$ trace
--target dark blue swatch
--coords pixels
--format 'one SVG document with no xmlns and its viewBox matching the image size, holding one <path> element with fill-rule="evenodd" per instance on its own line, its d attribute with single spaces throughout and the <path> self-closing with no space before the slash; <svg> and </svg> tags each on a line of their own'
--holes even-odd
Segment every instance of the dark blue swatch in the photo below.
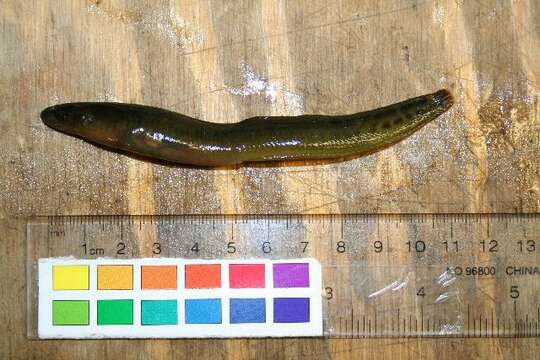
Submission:
<svg viewBox="0 0 540 360">
<path fill-rule="evenodd" d="M 185 299 L 185 318 L 187 324 L 221 324 L 222 322 L 221 299 Z"/>
<path fill-rule="evenodd" d="M 310 298 L 275 298 L 273 303 L 274 307 L 274 323 L 295 323 L 310 322 Z"/>
<path fill-rule="evenodd" d="M 230 301 L 230 324 L 249 323 L 266 323 L 266 304 L 264 298 L 252 298 L 248 299 L 242 298 L 231 298 Z"/>
</svg>

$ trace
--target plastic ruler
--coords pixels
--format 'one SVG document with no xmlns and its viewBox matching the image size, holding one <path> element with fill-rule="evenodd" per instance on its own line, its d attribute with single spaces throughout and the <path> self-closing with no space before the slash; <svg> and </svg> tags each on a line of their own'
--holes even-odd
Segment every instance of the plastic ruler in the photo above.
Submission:
<svg viewBox="0 0 540 360">
<path fill-rule="evenodd" d="M 36 337 L 36 265 L 39 258 L 50 257 L 101 258 L 170 257 L 212 259 L 279 259 L 313 257 L 322 264 L 323 284 L 322 288 L 324 332 L 328 337 L 421 336 L 525 337 L 540 335 L 540 214 L 349 214 L 345 215 L 203 215 L 131 216 L 70 216 L 33 218 L 27 224 L 28 337 Z"/>
</svg>

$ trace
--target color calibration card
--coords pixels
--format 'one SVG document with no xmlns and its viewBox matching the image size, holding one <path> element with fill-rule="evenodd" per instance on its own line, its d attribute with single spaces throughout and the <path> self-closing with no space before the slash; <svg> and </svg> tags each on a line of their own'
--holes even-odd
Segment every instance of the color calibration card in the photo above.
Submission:
<svg viewBox="0 0 540 360">
<path fill-rule="evenodd" d="M 38 280 L 39 291 L 38 318 L 38 334 L 40 338 L 162 338 L 322 336 L 321 264 L 314 259 L 274 260 L 192 260 L 169 258 L 155 258 L 120 260 L 114 259 L 81 260 L 61 258 L 39 259 Z"/>
</svg>

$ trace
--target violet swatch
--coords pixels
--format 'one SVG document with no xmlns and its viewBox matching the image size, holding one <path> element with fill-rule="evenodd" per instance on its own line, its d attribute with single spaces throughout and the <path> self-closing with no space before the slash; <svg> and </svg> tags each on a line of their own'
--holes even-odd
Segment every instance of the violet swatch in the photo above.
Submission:
<svg viewBox="0 0 540 360">
<path fill-rule="evenodd" d="M 274 288 L 286 288 L 309 287 L 309 263 L 280 263 L 273 265 L 273 282 Z"/>
<path fill-rule="evenodd" d="M 274 314 L 273 319 L 274 323 L 301 323 L 310 321 L 310 298 L 274 298 L 273 306 L 274 308 Z"/>
</svg>

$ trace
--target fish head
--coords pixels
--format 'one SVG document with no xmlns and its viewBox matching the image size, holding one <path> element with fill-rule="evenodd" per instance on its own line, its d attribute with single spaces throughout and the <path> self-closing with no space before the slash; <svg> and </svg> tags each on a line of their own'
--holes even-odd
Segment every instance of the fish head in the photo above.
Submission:
<svg viewBox="0 0 540 360">
<path fill-rule="evenodd" d="M 121 111 L 117 111 L 114 107 L 107 103 L 68 103 L 51 106 L 45 109 L 41 112 L 40 116 L 43 122 L 48 126 L 56 130 L 66 134 L 82 138 L 89 141 L 108 146 L 116 146 L 121 139 L 125 131 L 122 119 L 124 115 Z"/>
<path fill-rule="evenodd" d="M 416 115 L 419 120 L 423 122 L 426 121 L 430 121 L 447 111 L 454 103 L 454 99 L 451 93 L 447 90 L 443 89 L 428 95 L 410 100 L 408 105 L 409 109 L 405 107 L 404 111 L 411 110 L 408 116 L 412 116 Z"/>
</svg>

